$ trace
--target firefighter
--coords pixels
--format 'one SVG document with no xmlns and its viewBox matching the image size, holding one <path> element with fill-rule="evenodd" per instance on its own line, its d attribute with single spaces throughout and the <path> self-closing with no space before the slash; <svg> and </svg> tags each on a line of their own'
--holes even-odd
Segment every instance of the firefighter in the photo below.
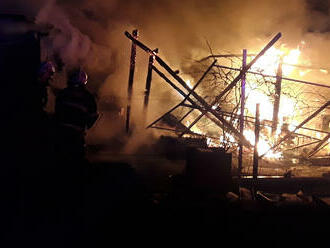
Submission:
<svg viewBox="0 0 330 248">
<path fill-rule="evenodd" d="M 92 127 L 98 118 L 97 107 L 96 101 L 93 95 L 87 90 L 86 85 L 88 80 L 88 76 L 85 71 L 78 69 L 69 74 L 67 83 L 67 87 L 59 91 L 56 97 L 55 106 L 55 119 L 57 123 L 57 127 L 58 131 L 57 135 L 59 140 L 58 146 L 58 150 L 60 157 L 69 158 L 83 158 L 85 154 L 85 137 L 86 131 Z"/>
<path fill-rule="evenodd" d="M 45 61 L 44 63 L 43 61 L 39 67 L 37 78 L 38 76 L 36 94 L 38 94 L 38 96 L 36 100 L 38 100 L 38 105 L 42 110 L 46 107 L 48 99 L 48 95 L 47 90 L 49 83 L 53 78 L 56 71 L 55 65 L 53 62 L 49 61 Z"/>
</svg>

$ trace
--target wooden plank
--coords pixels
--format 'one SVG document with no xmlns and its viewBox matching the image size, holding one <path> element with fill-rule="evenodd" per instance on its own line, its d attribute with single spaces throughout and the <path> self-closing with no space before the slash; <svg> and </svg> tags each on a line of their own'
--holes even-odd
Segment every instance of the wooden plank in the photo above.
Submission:
<svg viewBox="0 0 330 248">
<path fill-rule="evenodd" d="M 322 139 L 312 150 L 308 155 L 308 159 L 309 158 L 316 154 L 320 149 L 328 140 L 330 138 L 330 134 L 329 134 L 325 136 L 326 137 Z"/>
<path fill-rule="evenodd" d="M 245 90 L 246 76 L 245 73 L 242 77 L 241 84 L 241 101 L 240 112 L 241 110 L 239 125 L 240 123 L 240 132 L 243 136 L 244 128 L 244 119 L 245 99 Z M 240 141 L 239 146 L 238 165 L 238 176 L 239 180 L 241 178 L 241 174 L 243 161 L 243 145 Z M 244 48 L 243 53 L 242 68 L 244 69 L 246 66 L 247 54 L 247 50 L 245 49 Z"/>
<path fill-rule="evenodd" d="M 330 105 L 330 101 L 329 101 L 324 104 L 316 111 L 311 115 L 308 117 L 297 126 L 296 126 L 294 130 L 286 135 L 281 139 L 272 147 L 270 149 L 260 156 L 261 157 L 265 156 L 270 150 L 275 150 L 281 143 L 289 138 L 299 129 L 304 125 L 314 118 L 322 111 L 328 106 Z"/>
<path fill-rule="evenodd" d="M 127 93 L 128 99 L 127 99 L 126 118 L 126 133 L 129 133 L 130 125 L 131 104 L 132 92 L 134 80 L 134 76 L 136 59 L 136 43 L 134 42 L 132 42 L 131 50 L 130 65 L 129 73 L 128 88 Z M 136 39 L 138 38 L 138 30 L 134 30 L 132 33 L 132 38 L 133 36 L 135 40 Z"/>
<path fill-rule="evenodd" d="M 220 93 L 215 99 L 211 105 L 212 106 L 218 103 L 222 97 L 230 91 L 238 82 L 242 77 L 262 55 L 264 55 L 265 52 L 281 37 L 281 33 L 279 33 L 259 52 L 258 55 L 244 68 L 242 68 L 242 69 L 237 77 Z M 195 121 L 192 122 L 192 125 L 189 126 L 188 129 L 192 128 L 205 114 L 207 112 L 205 112 L 198 116 Z"/>
<path fill-rule="evenodd" d="M 275 134 L 277 129 L 278 123 L 278 118 L 280 103 L 281 92 L 282 74 L 282 58 L 281 61 L 279 63 L 277 71 L 277 75 L 275 85 L 274 103 L 273 112 L 273 119 L 272 128 L 271 132 L 274 137 Z"/>
<path fill-rule="evenodd" d="M 289 81 L 305 84 L 314 86 L 326 88 L 330 88 L 330 86 L 328 85 L 321 84 L 307 81 L 295 79 L 285 77 L 281 77 L 282 81 L 284 80 Z M 277 78 L 277 76 L 264 74 L 262 73 L 250 71 L 245 72 L 249 74 L 259 75 L 263 77 L 272 78 Z M 215 67 L 231 70 L 240 71 L 242 71 L 243 70 L 239 68 L 235 68 L 221 65 L 215 65 Z"/>
<path fill-rule="evenodd" d="M 256 192 L 256 189 L 258 177 L 258 164 L 259 160 L 258 151 L 259 138 L 260 130 L 260 121 L 259 117 L 260 113 L 259 111 L 260 107 L 260 103 L 256 104 L 256 112 L 255 131 L 255 143 L 254 147 L 253 164 L 253 182 L 254 182 L 253 192 Z"/>
<path fill-rule="evenodd" d="M 152 68 L 154 61 L 154 56 L 153 54 L 149 56 L 148 67 L 146 82 L 145 90 L 144 105 L 144 111 L 146 115 L 147 108 L 148 108 L 150 92 L 151 88 L 152 76 Z M 158 53 L 158 49 L 155 49 L 154 52 L 157 53 Z"/>
</svg>

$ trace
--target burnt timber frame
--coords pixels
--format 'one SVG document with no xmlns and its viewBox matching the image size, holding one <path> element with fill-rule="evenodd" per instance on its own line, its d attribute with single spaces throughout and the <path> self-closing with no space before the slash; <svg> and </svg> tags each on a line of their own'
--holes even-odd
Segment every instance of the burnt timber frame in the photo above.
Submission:
<svg viewBox="0 0 330 248">
<path fill-rule="evenodd" d="M 238 82 L 244 78 L 246 73 L 256 74 L 266 77 L 276 78 L 277 81 L 286 80 L 321 87 L 330 88 L 330 86 L 311 82 L 283 77 L 280 72 L 275 76 L 262 74 L 257 72 L 249 71 L 252 65 L 281 37 L 281 33 L 278 33 L 256 56 L 253 54 L 249 54 L 246 56 L 255 56 L 249 64 L 240 68 L 235 68 L 219 65 L 216 64 L 215 58 L 219 57 L 234 56 L 240 56 L 238 55 L 213 55 L 206 58 L 206 59 L 213 58 L 214 61 L 191 90 L 184 80 L 179 76 L 177 71 L 172 70 L 158 55 L 158 49 L 153 50 L 148 47 L 137 39 L 137 30 L 133 30 L 133 35 L 126 31 L 125 34 L 132 42 L 132 50 L 128 94 L 127 117 L 126 127 L 127 133 L 129 129 L 130 105 L 130 100 L 132 96 L 132 91 L 134 71 L 133 64 L 135 67 L 135 54 L 133 54 L 133 49 L 137 46 L 149 54 L 148 73 L 146 83 L 146 88 L 144 102 L 144 111 L 147 110 L 151 88 L 152 72 L 156 72 L 161 78 L 185 98 L 182 101 L 148 126 L 146 128 L 154 128 L 165 129 L 160 127 L 155 127 L 155 124 L 161 120 L 165 115 L 170 113 L 179 107 L 186 107 L 191 108 L 178 122 L 183 121 L 194 109 L 198 109 L 202 113 L 184 130 L 178 130 L 181 132 L 180 137 L 187 133 L 192 134 L 196 134 L 190 130 L 204 115 L 221 128 L 226 128 L 232 132 L 238 141 L 238 143 L 251 148 L 251 144 L 244 138 L 241 127 L 239 131 L 222 116 L 222 111 L 216 111 L 211 107 L 218 103 L 222 97 L 226 95 L 229 91 L 235 87 Z M 212 67 L 217 67 L 226 69 L 235 70 L 240 72 L 238 76 L 218 95 L 213 103 L 209 104 L 199 95 L 194 91 L 203 80 Z M 305 128 L 302 126 L 312 119 L 324 109 L 330 105 L 329 101 L 318 110 L 296 127 L 296 129 L 288 134 L 270 149 L 276 149 L 279 145 L 293 134 L 298 135 L 301 134 L 295 132 L 301 128 Z M 161 72 L 154 64 L 155 61 L 173 77 L 188 93 L 186 93 Z M 308 156 L 311 156 L 318 152 L 324 143 L 326 143 L 326 138 L 306 145 L 311 145 L 319 142 Z M 311 129 L 309 130 L 325 133 L 329 136 L 329 132 L 319 130 Z M 273 120 L 273 126 L 277 122 L 275 117 Z M 267 152 L 258 157 L 260 160 Z M 191 104 L 185 104 L 186 100 Z M 276 90 L 280 95 L 280 90 Z M 171 130 L 172 131 L 179 131 L 177 130 Z M 301 147 L 300 145 L 295 148 Z"/>
</svg>

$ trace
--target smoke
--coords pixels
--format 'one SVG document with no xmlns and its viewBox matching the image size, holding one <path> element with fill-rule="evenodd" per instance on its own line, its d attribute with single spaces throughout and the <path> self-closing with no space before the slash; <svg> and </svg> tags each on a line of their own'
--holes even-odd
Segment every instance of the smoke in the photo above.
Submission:
<svg viewBox="0 0 330 248">
<path fill-rule="evenodd" d="M 5 0 L 0 3 L 0 12 L 11 12 L 22 13 L 35 18 L 37 23 L 53 25 L 54 29 L 50 34 L 49 55 L 57 54 L 67 67 L 81 66 L 86 69 L 90 77 L 89 85 L 101 102 L 115 95 L 117 107 L 125 107 L 130 53 L 130 42 L 124 35 L 124 31 L 131 31 L 136 28 L 141 32 L 139 39 L 153 49 L 159 47 L 161 57 L 174 69 L 181 69 L 183 64 L 209 54 L 208 42 L 215 53 L 225 51 L 234 53 L 241 52 L 244 48 L 251 52 L 258 52 L 277 32 L 282 32 L 282 37 L 276 45 L 285 44 L 290 47 L 295 48 L 303 39 L 306 43 L 303 53 L 313 64 L 322 64 L 326 67 L 330 65 L 329 61 L 324 51 L 329 46 L 329 34 L 328 1 L 294 0 L 290 1 L 284 0 L 271 1 L 257 0 L 250 1 L 238 0 L 183 0 L 179 1 L 161 0 L 156 1 L 148 0 L 97 0 L 89 1 L 66 0 L 50 1 L 34 0 L 29 2 L 21 0 Z M 139 51 L 137 55 L 137 64 L 135 76 L 132 117 L 135 124 L 135 130 L 140 133 L 133 139 L 142 144 L 149 135 L 144 135 L 144 128 L 140 127 L 144 121 L 141 117 L 142 111 L 143 95 L 148 57 L 144 52 Z M 155 76 L 153 81 L 150 105 L 147 121 L 152 121 L 170 108 L 179 98 Z M 112 120 L 108 122 L 104 118 L 93 131 L 95 140 L 118 135 L 120 128 L 125 129 L 119 124 L 110 123 L 117 128 L 110 129 L 106 127 Z"/>
</svg>

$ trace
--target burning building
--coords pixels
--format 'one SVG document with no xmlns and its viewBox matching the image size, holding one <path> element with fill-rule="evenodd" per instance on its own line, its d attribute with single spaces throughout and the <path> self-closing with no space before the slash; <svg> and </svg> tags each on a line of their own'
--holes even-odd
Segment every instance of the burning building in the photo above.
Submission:
<svg viewBox="0 0 330 248">
<path fill-rule="evenodd" d="M 257 54 L 247 54 L 245 49 L 242 55 L 227 54 L 213 55 L 202 58 L 195 63 L 186 68 L 183 76 L 179 76 L 179 72 L 172 70 L 158 55 L 156 51 L 149 48 L 137 39 L 137 33 L 131 35 L 126 31 L 126 36 L 133 41 L 128 92 L 130 101 L 134 74 L 136 46 L 140 47 L 150 55 L 145 94 L 144 106 L 148 108 L 148 100 L 150 93 L 151 73 L 155 72 L 168 84 L 173 88 L 182 100 L 167 112 L 149 125 L 148 127 L 175 132 L 180 137 L 204 137 L 209 147 L 220 147 L 238 157 L 239 164 L 238 169 L 242 164 L 242 154 L 245 158 L 243 169 L 247 175 L 253 164 L 264 161 L 269 164 L 275 162 L 275 167 L 286 168 L 291 165 L 300 165 L 312 164 L 316 161 L 309 158 L 317 156 L 328 157 L 328 126 L 327 111 L 329 104 L 328 98 L 323 92 L 330 88 L 328 85 L 306 81 L 302 77 L 309 67 L 300 65 L 301 48 L 305 42 L 301 42 L 296 49 L 288 49 L 283 44 L 278 49 L 273 44 L 281 37 L 280 33 L 276 36 Z M 155 60 L 167 73 L 168 77 L 153 64 Z M 127 108 L 127 128 L 129 128 L 130 110 L 130 104 Z M 300 75 L 299 79 L 289 78 L 293 75 Z M 319 68 L 320 74 L 325 71 Z M 174 77 L 175 82 L 168 78 Z M 190 79 L 184 80 L 187 75 Z M 205 73 L 198 79 L 202 72 Z"/>
</svg>

